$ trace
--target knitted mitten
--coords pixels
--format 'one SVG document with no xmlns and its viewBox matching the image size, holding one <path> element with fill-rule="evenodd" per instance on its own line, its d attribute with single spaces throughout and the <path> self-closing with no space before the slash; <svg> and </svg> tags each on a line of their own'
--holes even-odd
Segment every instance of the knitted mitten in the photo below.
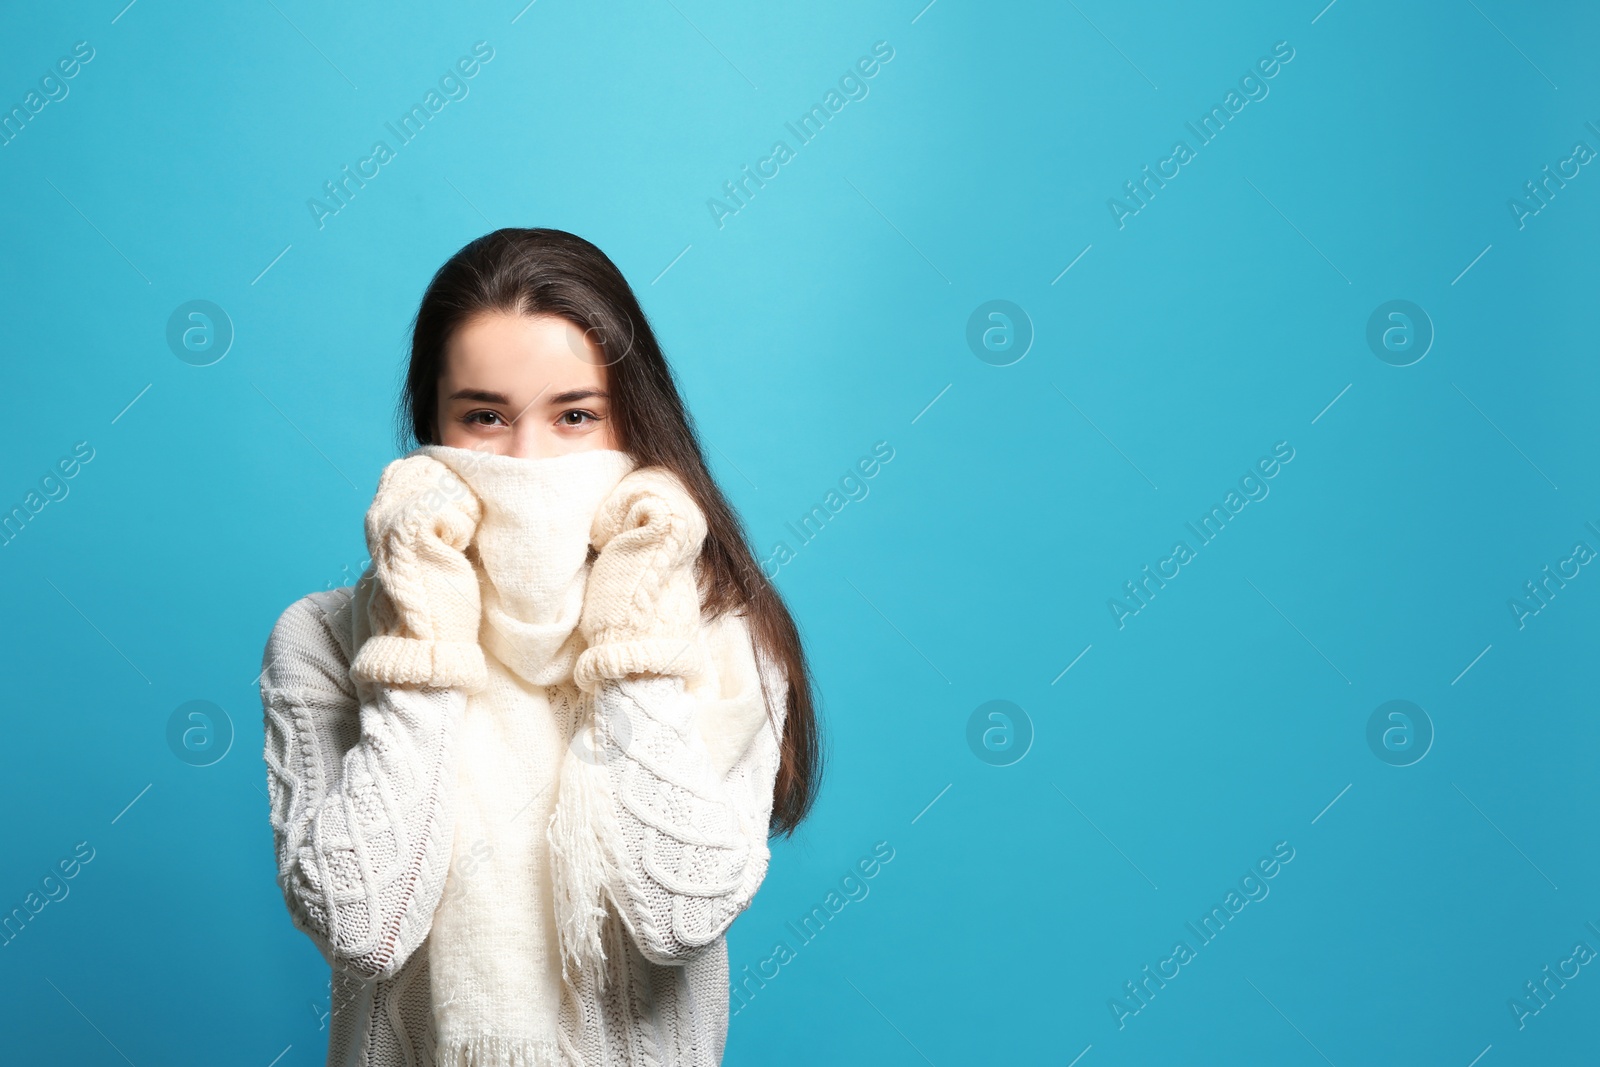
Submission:
<svg viewBox="0 0 1600 1067">
<path fill-rule="evenodd" d="M 375 498 L 366 515 L 365 530 L 376 584 L 368 610 L 372 634 L 363 642 L 349 669 L 352 677 L 367 683 L 435 687 L 459 686 L 474 692 L 487 683 L 487 670 L 478 637 L 480 621 L 480 589 L 476 571 L 465 552 L 483 515 L 480 501 L 450 469 L 431 457 L 414 453 L 391 462 L 382 473 Z"/>
<path fill-rule="evenodd" d="M 624 477 L 597 511 L 591 529 L 591 543 L 598 552 L 588 578 L 579 630 L 587 646 L 574 664 L 573 679 L 580 688 L 592 692 L 603 680 L 643 673 L 697 677 L 706 670 L 706 653 L 699 635 L 702 614 L 694 567 L 707 533 L 706 518 L 674 473 L 659 466 L 636 469 Z"/>
</svg>

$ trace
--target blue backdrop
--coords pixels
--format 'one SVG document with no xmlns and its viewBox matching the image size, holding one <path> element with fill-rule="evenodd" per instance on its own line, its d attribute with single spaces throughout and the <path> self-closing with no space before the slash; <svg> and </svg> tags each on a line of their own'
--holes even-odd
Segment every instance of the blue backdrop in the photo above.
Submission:
<svg viewBox="0 0 1600 1067">
<path fill-rule="evenodd" d="M 432 272 L 465 241 L 499 226 L 561 226 L 593 240 L 622 266 L 655 322 L 724 484 L 803 627 L 820 684 L 830 760 L 820 803 L 729 935 L 735 989 L 727 1064 L 1549 1064 L 1590 1056 L 1600 1034 L 1600 868 L 1594 832 L 1600 475 L 1596 472 L 1593 245 L 1600 219 L 1600 14 L 1582 3 L 1295 4 L 827 2 L 762 10 L 697 0 L 321 6 L 301 0 L 216 5 L 111 2 L 10 8 L 0 38 L 8 446 L 0 460 L 7 663 L 0 905 L 0 1019 L 5 1063 L 317 1065 L 326 1050 L 327 967 L 289 920 L 274 880 L 256 670 L 276 615 L 305 592 L 352 583 L 366 563 L 361 518 L 389 459 L 409 319 Z"/>
</svg>

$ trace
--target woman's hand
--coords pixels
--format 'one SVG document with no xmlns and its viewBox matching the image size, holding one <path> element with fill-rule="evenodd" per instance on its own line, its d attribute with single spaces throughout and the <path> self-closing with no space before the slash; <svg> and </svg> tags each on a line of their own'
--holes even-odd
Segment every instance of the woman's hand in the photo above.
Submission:
<svg viewBox="0 0 1600 1067">
<path fill-rule="evenodd" d="M 589 574 L 579 629 L 588 646 L 575 663 L 574 679 L 581 688 L 593 691 L 602 681 L 641 673 L 695 677 L 705 670 L 705 651 L 699 638 L 701 615 L 695 567 L 708 529 L 702 512 L 673 472 L 658 466 L 636 469 L 625 476 L 596 513 L 591 530 L 591 545 L 600 552 Z"/>
<path fill-rule="evenodd" d="M 477 574 L 465 552 L 482 518 L 482 505 L 474 493 L 447 466 L 428 456 L 415 454 L 392 461 L 384 470 L 364 524 L 376 584 L 368 609 L 371 631 L 349 668 L 352 677 L 368 683 L 478 689 L 487 682 L 486 667 L 478 638 L 481 606 Z"/>
</svg>

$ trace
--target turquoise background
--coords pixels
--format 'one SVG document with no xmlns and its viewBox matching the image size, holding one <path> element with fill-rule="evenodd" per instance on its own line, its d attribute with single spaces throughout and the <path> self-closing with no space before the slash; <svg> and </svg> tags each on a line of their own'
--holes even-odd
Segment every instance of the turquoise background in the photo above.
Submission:
<svg viewBox="0 0 1600 1067">
<path fill-rule="evenodd" d="M 726 1064 L 1541 1064 L 1582 1061 L 1600 1041 L 1600 966 L 1582 966 L 1541 1003 L 1524 987 L 1600 937 L 1596 693 L 1600 574 L 1584 565 L 1520 623 L 1510 603 L 1582 543 L 1600 550 L 1593 266 L 1600 174 L 1583 164 L 1521 225 L 1509 203 L 1581 143 L 1600 150 L 1600 13 L 1581 3 L 1110 4 L 824 3 L 755 7 L 700 1 L 317 5 L 301 0 L 231 5 L 12 5 L 0 18 L 0 106 L 15 107 L 80 40 L 94 55 L 0 152 L 8 446 L 0 460 L 0 508 L 20 507 L 79 441 L 94 455 L 1 550 L 7 670 L 0 911 L 15 907 L 82 841 L 94 857 L 0 954 L 5 1063 L 318 1065 L 325 1055 L 326 965 L 290 921 L 275 883 L 256 674 L 271 624 L 300 595 L 352 582 L 366 561 L 361 522 L 392 443 L 408 321 L 433 270 L 466 241 L 499 226 L 559 226 L 594 240 L 629 276 L 661 336 L 724 484 L 765 558 L 780 539 L 794 551 L 776 579 L 803 628 L 821 687 L 829 760 L 820 803 L 728 935 L 735 985 L 787 942 L 793 957 L 742 988 Z M 320 229 L 307 205 L 481 40 L 494 57 Z M 809 144 L 785 130 L 881 40 L 894 54 Z M 894 458 L 806 545 L 788 530 L 881 440 Z M 222 359 L 168 346 L 168 319 L 192 299 L 216 303 L 234 335 Z M 1188 130 L 1280 41 L 1294 54 L 1208 145 Z M 1434 335 L 1423 359 L 1396 367 L 1366 340 L 1372 314 L 1393 299 L 1421 308 L 1403 328 Z M 1282 441 L 1294 455 L 1203 548 L 1188 529 Z M 808 944 L 789 930 L 882 841 L 894 855 Z M 1282 841 L 1293 854 L 1206 945 L 1187 930 Z M 167 736 L 174 710 L 196 699 L 216 705 L 218 760 L 196 767 Z M 1195 156 L 1119 227 L 1107 203 L 1183 138 Z M 1120 628 L 1110 602 L 1183 538 L 1196 554 Z M 708 202 L 781 139 L 794 155 L 720 227 Z M 968 320 L 989 300 L 1012 301 L 1010 348 L 968 345 Z M 1125 990 L 1183 939 L 1196 954 L 1142 1004 Z M 1368 720 L 1391 699 L 1415 704 L 1410 730 L 1370 745 Z M 973 716 L 997 699 L 1015 704 L 1008 723 Z"/>
</svg>

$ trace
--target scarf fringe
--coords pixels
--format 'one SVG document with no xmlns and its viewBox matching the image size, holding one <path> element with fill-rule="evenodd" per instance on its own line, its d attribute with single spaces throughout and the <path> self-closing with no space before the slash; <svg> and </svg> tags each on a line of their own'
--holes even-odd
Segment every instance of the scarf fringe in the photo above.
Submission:
<svg viewBox="0 0 1600 1067">
<path fill-rule="evenodd" d="M 557 802 L 547 830 L 550 853 L 554 906 L 563 982 L 576 993 L 576 975 L 594 974 L 598 991 L 605 991 L 607 974 L 606 956 L 601 937 L 601 926 L 606 914 L 605 901 L 620 878 L 619 867 L 605 842 L 621 840 L 612 805 L 616 802 L 607 786 L 606 768 L 579 755 L 574 745 L 567 745 L 563 757 Z"/>
<path fill-rule="evenodd" d="M 484 1035 L 453 1041 L 439 1047 L 434 1061 L 438 1067 L 565 1067 L 566 1062 L 557 1043 Z"/>
</svg>

